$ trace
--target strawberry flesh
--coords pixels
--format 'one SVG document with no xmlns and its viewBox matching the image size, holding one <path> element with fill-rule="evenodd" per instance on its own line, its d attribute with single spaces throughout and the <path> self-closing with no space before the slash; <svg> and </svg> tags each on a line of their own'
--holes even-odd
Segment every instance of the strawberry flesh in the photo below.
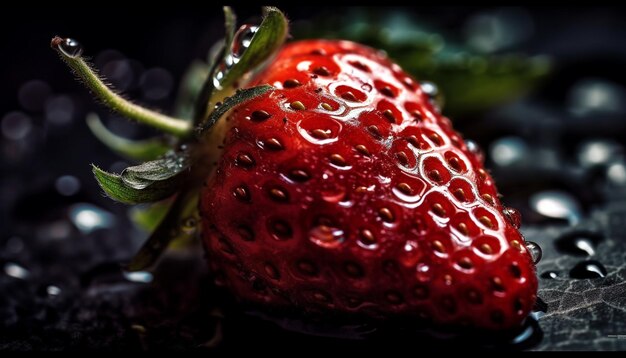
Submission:
<svg viewBox="0 0 626 358">
<path fill-rule="evenodd" d="M 484 168 L 479 154 L 471 150 L 416 81 L 378 51 L 348 41 L 308 40 L 285 45 L 272 63 L 252 80 L 251 85 L 268 84 L 278 88 L 236 108 L 227 119 L 230 127 L 225 137 L 223 153 L 215 172 L 207 181 L 201 197 L 205 246 L 218 283 L 226 286 L 241 302 L 311 314 L 332 314 L 374 318 L 413 317 L 442 325 L 466 325 L 489 329 L 516 328 L 532 308 L 536 298 L 537 284 L 534 265 L 518 229 L 519 214 L 501 204 L 492 178 Z"/>
</svg>

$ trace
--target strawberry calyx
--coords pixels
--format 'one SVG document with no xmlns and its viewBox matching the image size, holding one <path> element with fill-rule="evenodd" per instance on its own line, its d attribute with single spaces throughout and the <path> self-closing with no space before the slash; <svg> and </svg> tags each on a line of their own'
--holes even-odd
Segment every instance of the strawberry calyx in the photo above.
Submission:
<svg viewBox="0 0 626 358">
<path fill-rule="evenodd" d="M 208 71 L 203 72 L 206 78 L 195 100 L 195 111 L 190 118 L 175 118 L 144 108 L 125 99 L 109 88 L 82 57 L 83 49 L 75 39 L 54 37 L 51 42 L 51 46 L 84 84 L 108 107 L 127 117 L 160 130 L 165 134 L 166 139 L 156 138 L 140 141 L 132 141 L 115 135 L 106 128 L 95 114 L 89 114 L 88 126 L 101 141 L 115 151 L 131 159 L 148 160 L 139 165 L 128 167 L 119 174 L 109 173 L 92 164 L 92 171 L 100 186 L 108 197 L 126 204 L 154 203 L 175 196 L 166 215 L 150 236 L 140 251 L 126 267 L 132 271 L 143 270 L 154 264 L 172 240 L 181 234 L 179 228 L 193 222 L 197 227 L 197 196 L 202 183 L 210 174 L 221 153 L 221 145 L 227 125 L 221 119 L 234 107 L 272 90 L 273 86 L 265 85 L 240 90 L 254 73 L 258 72 L 281 47 L 286 39 L 288 31 L 288 21 L 282 12 L 274 7 L 263 7 L 263 19 L 259 26 L 245 25 L 235 32 L 236 17 L 231 8 L 224 6 L 226 34 Z"/>
</svg>

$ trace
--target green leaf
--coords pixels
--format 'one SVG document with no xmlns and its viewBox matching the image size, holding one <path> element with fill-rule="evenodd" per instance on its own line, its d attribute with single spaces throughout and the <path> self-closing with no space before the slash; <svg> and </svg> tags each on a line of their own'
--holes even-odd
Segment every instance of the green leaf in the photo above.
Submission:
<svg viewBox="0 0 626 358">
<path fill-rule="evenodd" d="M 136 141 L 130 140 L 119 136 L 107 129 L 101 121 L 98 115 L 94 113 L 87 114 L 86 122 L 89 128 L 96 137 L 109 148 L 120 155 L 128 159 L 140 161 L 156 159 L 164 154 L 170 149 L 164 138 L 158 138 Z"/>
<path fill-rule="evenodd" d="M 160 223 L 128 265 L 126 269 L 130 271 L 139 271 L 144 270 L 154 264 L 174 239 L 179 239 L 197 234 L 199 222 L 198 206 L 199 188 L 193 189 L 185 189 L 176 197 L 164 219 Z"/>
<path fill-rule="evenodd" d="M 248 47 L 239 58 L 237 58 L 229 69 L 222 63 L 218 65 L 208 78 L 206 84 L 205 96 L 201 96 L 198 100 L 203 100 L 207 98 L 206 102 L 198 103 L 198 110 L 196 114 L 196 124 L 202 124 L 207 120 L 208 116 L 216 103 L 221 101 L 232 92 L 237 85 L 241 85 L 245 80 L 246 75 L 252 71 L 258 70 L 260 65 L 274 55 L 284 42 L 287 36 L 288 28 L 288 24 L 287 20 L 281 11 L 273 7 L 264 7 L 264 18 L 250 42 Z M 224 56 L 232 55 L 229 47 L 225 51 Z M 217 80 L 218 75 L 221 71 L 221 79 Z"/>
<path fill-rule="evenodd" d="M 274 87 L 270 85 L 263 85 L 255 87 L 239 90 L 237 90 L 233 96 L 225 98 L 223 103 L 213 110 L 210 114 L 206 122 L 198 128 L 198 133 L 201 134 L 208 130 L 225 114 L 234 107 L 240 104 L 248 101 L 274 89 Z"/>
<path fill-rule="evenodd" d="M 93 165 L 93 172 L 99 184 L 106 194 L 111 198 L 118 201 L 129 204 L 134 204 L 158 201 L 172 195 L 177 192 L 186 177 L 187 169 L 189 165 L 188 158 L 186 153 L 172 153 L 160 159 L 144 163 L 140 165 L 126 168 L 120 175 L 109 173 Z"/>
</svg>

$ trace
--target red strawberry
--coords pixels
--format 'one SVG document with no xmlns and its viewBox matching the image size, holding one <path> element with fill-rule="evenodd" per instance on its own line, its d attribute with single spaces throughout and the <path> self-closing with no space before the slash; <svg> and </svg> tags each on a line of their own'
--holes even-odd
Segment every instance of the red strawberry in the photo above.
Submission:
<svg viewBox="0 0 626 358">
<path fill-rule="evenodd" d="M 518 325 L 530 311 L 536 298 L 537 282 L 532 259 L 517 228 L 519 221 L 516 212 L 501 205 L 493 181 L 476 154 L 469 150 L 448 119 L 440 114 L 418 83 L 378 51 L 347 41 L 310 40 L 287 44 L 268 68 L 254 78 L 250 85 L 269 84 L 278 88 L 237 107 L 228 118 L 230 124 L 218 168 L 201 194 L 204 240 L 212 269 L 220 276 L 218 282 L 226 285 L 243 302 L 284 309 L 382 318 L 399 316 L 428 318 L 437 324 L 466 324 L 489 329 L 509 328 Z"/>
</svg>

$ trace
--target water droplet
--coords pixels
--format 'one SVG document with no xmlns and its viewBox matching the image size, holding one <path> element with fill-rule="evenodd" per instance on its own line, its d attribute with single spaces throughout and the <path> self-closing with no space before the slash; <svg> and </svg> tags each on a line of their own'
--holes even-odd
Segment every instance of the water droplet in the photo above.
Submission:
<svg viewBox="0 0 626 358">
<path fill-rule="evenodd" d="M 521 138 L 517 137 L 503 137 L 493 142 L 489 148 L 490 155 L 495 164 L 502 166 L 508 166 L 517 164 L 523 161 L 528 156 L 528 148 L 525 141 Z"/>
<path fill-rule="evenodd" d="M 526 349 L 537 345 L 543 338 L 543 332 L 541 329 L 537 319 L 531 315 L 530 315 L 525 319 L 521 328 L 518 334 L 514 338 L 510 340 L 510 344 L 514 346 L 517 349 Z"/>
<path fill-rule="evenodd" d="M 75 194 L 80 190 L 81 184 L 79 180 L 75 177 L 71 175 L 65 175 L 58 178 L 55 182 L 55 188 L 61 195 L 66 196 L 71 196 Z"/>
<path fill-rule="evenodd" d="M 80 203 L 70 206 L 69 213 L 70 219 L 75 226 L 82 232 L 86 234 L 98 229 L 111 228 L 115 222 L 115 217 L 110 213 L 101 209 L 100 208 L 88 203 Z"/>
<path fill-rule="evenodd" d="M 575 255 L 587 256 L 591 256 L 595 254 L 595 248 L 597 244 L 603 237 L 601 234 L 588 231 L 576 231 L 567 233 L 555 241 L 555 246 L 559 251 Z"/>
<path fill-rule="evenodd" d="M 254 36 L 258 30 L 258 27 L 253 25 L 247 24 L 243 24 L 237 31 L 234 36 L 232 45 L 231 50 L 232 55 L 237 58 L 240 58 L 248 47 L 249 47 Z"/>
<path fill-rule="evenodd" d="M 604 278 L 607 274 L 606 268 L 599 262 L 594 260 L 587 260 L 589 261 L 584 261 L 577 264 L 571 269 L 569 274 L 571 278 L 580 279 Z"/>
<path fill-rule="evenodd" d="M 19 279 L 27 279 L 30 275 L 30 271 L 25 268 L 15 263 L 11 262 L 7 262 L 4 266 L 4 270 L 5 274 L 11 277 Z"/>
<path fill-rule="evenodd" d="M 577 116 L 589 116 L 593 114 L 610 113 L 623 113 L 626 109 L 624 102 L 626 98 L 626 89 L 617 83 L 597 78 L 584 78 L 574 84 L 568 95 L 567 101 L 567 105 L 570 112 Z"/>
<path fill-rule="evenodd" d="M 309 240 L 318 245 L 325 248 L 332 248 L 337 247 L 342 244 L 345 240 L 344 231 L 338 228 L 326 225 L 315 225 L 309 232 Z"/>
<path fill-rule="evenodd" d="M 559 277 L 559 275 L 557 271 L 546 271 L 541 274 L 540 277 L 546 279 L 555 279 Z"/>
<path fill-rule="evenodd" d="M 480 162 L 484 162 L 484 154 L 481 148 L 478 144 L 478 143 L 470 139 L 466 139 L 465 142 L 467 148 L 470 152 L 476 156 L 476 157 Z"/>
<path fill-rule="evenodd" d="M 365 83 L 361 85 L 361 89 L 366 92 L 370 92 L 373 88 L 372 85 L 368 84 L 369 83 Z"/>
<path fill-rule="evenodd" d="M 69 57 L 74 58 L 79 56 L 83 53 L 83 48 L 77 40 L 70 38 L 65 38 L 58 46 L 59 50 L 64 54 Z"/>
<path fill-rule="evenodd" d="M 541 260 L 542 256 L 542 250 L 540 246 L 536 243 L 531 241 L 527 241 L 526 240 L 525 245 L 529 253 L 530 254 L 534 264 L 536 264 Z"/>
<path fill-rule="evenodd" d="M 53 285 L 50 285 L 46 287 L 46 292 L 48 296 L 55 297 L 61 294 L 62 290 L 57 286 Z"/>
<path fill-rule="evenodd" d="M 419 282 L 427 282 L 431 280 L 432 278 L 432 273 L 429 265 L 423 263 L 419 263 L 416 267 L 416 276 Z"/>
<path fill-rule="evenodd" d="M 123 275 L 128 281 L 140 283 L 148 283 L 152 282 L 153 278 L 153 277 L 152 273 L 145 271 L 140 271 L 128 272 L 124 271 Z"/>
<path fill-rule="evenodd" d="M 8 113 L 2 118 L 1 127 L 3 135 L 8 139 L 13 140 L 19 140 L 24 138 L 28 135 L 32 128 L 32 122 L 30 117 L 23 113 L 17 111 L 13 111 Z"/>
<path fill-rule="evenodd" d="M 504 216 L 511 225 L 517 229 L 519 229 L 521 225 L 521 215 L 519 211 L 514 208 L 510 207 L 504 207 L 502 212 Z"/>
<path fill-rule="evenodd" d="M 41 111 L 47 98 L 51 93 L 50 87 L 47 83 L 40 80 L 32 80 L 21 85 L 18 91 L 18 99 L 21 105 L 25 110 L 32 111 Z"/>
<path fill-rule="evenodd" d="M 181 230 L 184 235 L 192 235 L 196 233 L 197 231 L 199 222 L 198 221 L 195 217 L 189 217 L 185 219 L 182 222 Z"/>
<path fill-rule="evenodd" d="M 436 97 L 438 95 L 439 91 L 437 85 L 431 82 L 427 81 L 421 81 L 420 83 L 422 90 L 426 95 L 432 99 Z"/>
<path fill-rule="evenodd" d="M 550 190 L 534 194 L 530 199 L 530 205 L 536 212 L 547 217 L 567 220 L 572 225 L 573 225 L 579 222 L 582 216 L 582 211 L 578 202 L 573 196 L 566 192 L 555 190 Z"/>
</svg>

